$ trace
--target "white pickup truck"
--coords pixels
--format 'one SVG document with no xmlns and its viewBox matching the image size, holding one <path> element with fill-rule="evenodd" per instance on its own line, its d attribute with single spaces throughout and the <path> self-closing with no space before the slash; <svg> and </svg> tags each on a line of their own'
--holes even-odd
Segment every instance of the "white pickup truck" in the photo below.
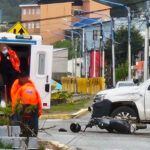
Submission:
<svg viewBox="0 0 150 150">
<path fill-rule="evenodd" d="M 150 123 L 150 79 L 138 86 L 128 87 L 124 87 L 111 89 L 105 90 L 98 92 L 94 98 L 94 103 L 103 101 L 108 100 L 111 102 L 111 109 L 109 115 L 110 116 L 115 117 L 119 117 L 127 119 L 132 119 L 137 121 L 135 122 L 144 123 Z"/>
</svg>

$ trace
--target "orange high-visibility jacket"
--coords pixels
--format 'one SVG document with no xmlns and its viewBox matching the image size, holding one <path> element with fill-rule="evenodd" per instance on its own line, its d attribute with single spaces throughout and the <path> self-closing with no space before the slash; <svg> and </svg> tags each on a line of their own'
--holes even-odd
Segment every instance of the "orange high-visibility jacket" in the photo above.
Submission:
<svg viewBox="0 0 150 150">
<path fill-rule="evenodd" d="M 19 79 L 16 79 L 13 83 L 11 88 L 11 92 L 10 90 L 11 94 L 10 92 L 11 98 L 14 98 L 16 94 L 18 89 L 21 87 L 22 87 L 19 83 Z M 34 87 L 35 87 L 35 86 L 31 79 L 29 78 L 28 77 L 29 82 L 31 82 Z"/>
<path fill-rule="evenodd" d="M 10 57 L 10 62 L 11 62 L 13 67 L 16 71 L 21 72 L 20 69 L 20 61 L 18 57 L 15 52 L 16 51 L 14 51 L 10 49 L 9 48 L 8 53 Z M 1 53 L 0 55 L 0 63 L 1 61 Z"/>
<path fill-rule="evenodd" d="M 12 106 L 12 110 L 14 114 L 14 110 L 17 103 L 18 103 L 17 100 L 20 99 L 20 103 L 22 104 L 37 105 L 38 105 L 39 113 L 40 116 L 42 113 L 42 105 L 40 96 L 33 83 L 31 82 L 29 82 L 21 86 L 17 84 L 18 80 L 16 80 L 13 85 L 11 90 Z M 12 88 L 14 87 L 15 89 Z"/>
</svg>

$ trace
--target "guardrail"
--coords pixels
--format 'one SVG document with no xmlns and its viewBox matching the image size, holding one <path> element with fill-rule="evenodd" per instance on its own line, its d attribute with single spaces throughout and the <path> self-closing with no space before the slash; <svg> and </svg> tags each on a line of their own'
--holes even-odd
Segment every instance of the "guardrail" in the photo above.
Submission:
<svg viewBox="0 0 150 150">
<path fill-rule="evenodd" d="M 99 91 L 105 89 L 105 79 L 101 77 L 91 78 L 84 78 L 68 77 L 62 77 L 61 80 L 62 85 L 63 89 L 61 90 L 73 93 L 77 93 L 90 94 L 95 94 Z"/>
</svg>

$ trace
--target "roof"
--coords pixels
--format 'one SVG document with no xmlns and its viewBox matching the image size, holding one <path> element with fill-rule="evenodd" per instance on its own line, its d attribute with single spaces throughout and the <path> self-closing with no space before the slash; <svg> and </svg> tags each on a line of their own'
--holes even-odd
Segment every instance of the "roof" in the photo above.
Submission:
<svg viewBox="0 0 150 150">
<path fill-rule="evenodd" d="M 20 4 L 19 7 L 33 7 L 40 6 L 38 4 Z"/>
<path fill-rule="evenodd" d="M 84 19 L 80 20 L 82 21 L 77 22 L 71 26 L 73 27 L 71 28 L 80 28 L 94 24 L 96 24 L 101 20 L 98 18 L 88 18 Z"/>
<path fill-rule="evenodd" d="M 82 6 L 83 4 L 82 0 L 36 0 L 38 4 L 45 4 L 58 3 L 71 2 L 73 3 L 73 6 Z"/>
<path fill-rule="evenodd" d="M 18 6 L 21 7 L 33 7 L 38 6 L 42 4 L 47 4 L 60 3 L 70 2 L 74 2 L 74 0 L 35 0 L 37 1 L 26 4 L 23 4 L 23 3 Z"/>
<path fill-rule="evenodd" d="M 74 0 L 37 0 L 37 3 L 40 4 L 46 4 L 57 3 L 70 2 L 74 2 Z"/>
</svg>

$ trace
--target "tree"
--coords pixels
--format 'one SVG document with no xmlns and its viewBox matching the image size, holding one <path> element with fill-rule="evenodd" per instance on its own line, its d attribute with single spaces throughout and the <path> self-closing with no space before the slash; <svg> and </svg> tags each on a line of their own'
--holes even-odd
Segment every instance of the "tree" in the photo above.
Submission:
<svg viewBox="0 0 150 150">
<path fill-rule="evenodd" d="M 126 79 L 128 76 L 128 64 L 126 61 L 124 64 L 118 65 L 118 68 L 116 70 L 116 82 L 122 80 L 126 80 Z"/>
<path fill-rule="evenodd" d="M 72 47 L 71 40 L 67 39 L 65 39 L 60 41 L 59 41 L 54 44 L 54 48 L 68 48 L 68 59 L 71 59 L 75 57 L 75 52 L 73 47 L 73 53 L 72 51 Z M 77 44 L 77 55 L 76 53 L 77 57 L 80 57 L 81 52 L 80 51 L 80 44 L 81 44 L 79 40 L 80 39 L 77 39 L 77 43 L 75 43 L 75 40 L 74 43 L 75 44 Z"/>
<path fill-rule="evenodd" d="M 115 32 L 115 62 L 116 66 L 123 64 L 128 60 L 128 32 L 127 28 L 126 28 L 122 26 L 121 28 L 116 31 Z M 140 30 L 135 29 L 135 27 L 132 27 L 131 30 L 131 51 L 132 61 L 130 62 L 133 62 L 135 58 L 139 51 L 141 51 L 143 48 L 144 40 L 139 31 Z M 111 51 L 112 51 L 111 43 L 111 39 L 110 39 L 106 41 L 105 46 L 105 50 L 106 60 L 108 64 L 111 64 L 112 60 L 112 55 Z"/>
<path fill-rule="evenodd" d="M 59 41 L 54 44 L 54 48 L 68 48 L 68 58 L 71 59 L 72 57 L 72 52 L 71 51 L 72 47 L 71 49 L 72 45 L 71 47 L 71 41 L 69 39 L 66 39 Z"/>
<path fill-rule="evenodd" d="M 2 11 L 2 21 L 6 21 L 10 23 L 11 22 L 15 22 L 20 20 L 21 18 L 21 9 L 19 8 L 19 4 L 24 4 L 31 3 L 35 0 L 23 0 L 25 1 L 21 0 L 0 0 L 0 8 Z"/>
</svg>

